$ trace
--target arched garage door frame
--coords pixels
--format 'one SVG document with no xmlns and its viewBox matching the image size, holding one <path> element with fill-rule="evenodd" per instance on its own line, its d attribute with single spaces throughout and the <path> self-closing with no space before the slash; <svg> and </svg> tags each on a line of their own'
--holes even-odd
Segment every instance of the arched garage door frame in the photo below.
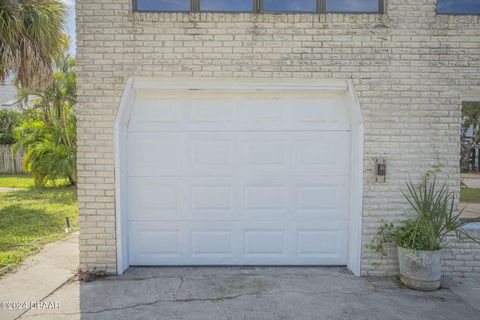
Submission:
<svg viewBox="0 0 480 320">
<path fill-rule="evenodd" d="M 228 79 L 161 79 L 130 78 L 127 82 L 115 121 L 114 131 L 115 147 L 116 223 L 117 265 L 117 273 L 121 274 L 130 266 L 128 254 L 127 202 L 127 152 L 126 147 L 128 125 L 133 109 L 136 90 L 151 89 L 160 91 L 185 90 L 306 90 L 343 92 L 348 106 L 351 126 L 350 179 L 350 205 L 348 237 L 348 261 L 347 266 L 355 275 L 360 276 L 362 248 L 362 210 L 363 188 L 363 139 L 364 133 L 362 112 L 352 83 L 348 81 L 324 80 L 326 81 L 296 80 L 271 81 Z"/>
</svg>

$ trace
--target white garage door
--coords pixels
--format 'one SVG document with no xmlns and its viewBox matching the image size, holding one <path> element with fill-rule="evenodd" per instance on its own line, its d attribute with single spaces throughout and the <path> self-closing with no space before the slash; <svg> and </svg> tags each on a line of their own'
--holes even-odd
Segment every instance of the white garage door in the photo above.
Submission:
<svg viewBox="0 0 480 320">
<path fill-rule="evenodd" d="M 349 209 L 350 133 L 348 114 L 341 102 L 342 96 L 283 92 L 198 92 L 181 91 L 169 95 L 146 91 L 137 95 L 128 128 L 128 201 L 128 249 L 130 265 L 343 265 L 347 263 L 347 237 Z"/>
</svg>

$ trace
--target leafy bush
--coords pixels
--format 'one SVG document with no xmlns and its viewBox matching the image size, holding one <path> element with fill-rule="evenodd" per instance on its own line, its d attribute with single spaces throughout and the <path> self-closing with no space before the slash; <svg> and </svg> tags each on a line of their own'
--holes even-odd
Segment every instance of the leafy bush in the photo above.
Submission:
<svg viewBox="0 0 480 320">
<path fill-rule="evenodd" d="M 15 130 L 15 136 L 18 141 L 15 145 L 16 148 L 22 147 L 24 151 L 23 165 L 26 172 L 31 173 L 37 185 L 45 185 L 49 180 L 54 181 L 58 179 L 67 178 L 71 184 L 76 184 L 77 179 L 76 164 L 76 118 L 74 114 L 74 107 L 76 100 L 76 79 L 74 70 L 75 62 L 74 58 L 67 56 L 55 60 L 55 66 L 54 79 L 51 85 L 41 90 L 22 92 L 25 96 L 32 95 L 38 97 L 34 102 L 34 108 L 26 113 L 25 119 Z"/>
<path fill-rule="evenodd" d="M 76 150 L 75 141 L 68 141 L 75 136 L 75 117 L 69 116 L 65 127 L 60 127 L 46 123 L 43 119 L 35 119 L 35 115 L 30 115 L 30 119 L 24 121 L 16 130 L 16 135 L 18 139 L 17 147 L 22 146 L 24 150 L 23 166 L 25 171 L 32 174 L 36 185 L 45 185 L 49 180 L 53 181 L 67 177 L 71 184 L 76 184 Z"/>
<path fill-rule="evenodd" d="M 0 144 L 13 144 L 15 141 L 13 132 L 15 127 L 19 123 L 21 115 L 19 112 L 13 110 L 3 109 L 0 112 Z"/>
<path fill-rule="evenodd" d="M 407 249 L 427 251 L 433 251 L 442 249 L 447 245 L 446 238 L 448 233 L 453 232 L 463 232 L 459 229 L 468 222 L 460 220 L 461 211 L 455 214 L 454 207 L 455 199 L 453 193 L 449 192 L 445 184 L 438 187 L 436 180 L 430 181 L 425 177 L 423 181 L 420 185 L 416 186 L 410 181 L 407 185 L 408 193 L 402 192 L 405 197 L 417 214 L 416 217 L 402 221 L 397 225 L 388 222 L 379 228 L 375 237 L 369 247 L 385 256 L 384 244 L 391 243 Z"/>
<path fill-rule="evenodd" d="M 400 247 L 416 250 L 423 250 L 427 247 L 428 239 L 426 239 L 426 234 L 417 232 L 418 225 L 415 219 L 408 219 L 401 222 L 397 225 L 390 223 L 383 224 L 378 230 L 374 240 L 370 246 L 370 248 L 385 256 L 386 255 L 384 247 L 388 242 Z"/>
</svg>

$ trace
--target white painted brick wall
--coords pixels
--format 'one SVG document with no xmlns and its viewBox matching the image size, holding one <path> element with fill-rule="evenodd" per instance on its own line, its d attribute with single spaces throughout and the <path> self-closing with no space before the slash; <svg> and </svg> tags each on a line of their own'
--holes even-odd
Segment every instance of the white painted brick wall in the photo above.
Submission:
<svg viewBox="0 0 480 320">
<path fill-rule="evenodd" d="M 458 279 L 467 278 L 473 278 L 480 279 L 480 244 L 474 242 L 468 237 L 471 237 L 480 241 L 480 231 L 476 232 L 468 232 L 468 236 L 461 234 L 457 235 L 453 234 L 449 238 L 450 246 L 445 250 L 443 255 L 444 261 L 443 269 L 444 273 Z"/>
<path fill-rule="evenodd" d="M 116 248 L 115 243 L 113 141 L 113 123 L 126 80 L 130 76 L 159 77 L 319 78 L 352 79 L 359 96 L 365 120 L 364 214 L 363 241 L 368 244 L 381 219 L 392 221 L 399 218 L 409 208 L 399 192 L 408 178 L 415 179 L 438 161 L 443 165 L 442 178 L 449 182 L 453 190 L 459 191 L 459 125 L 461 98 L 463 93 L 480 92 L 480 22 L 478 16 L 436 16 L 434 0 L 387 0 L 386 14 L 234 14 L 209 13 L 193 14 L 169 13 L 132 13 L 130 0 L 77 0 L 78 116 L 78 158 L 81 243 L 81 264 L 83 268 L 97 267 L 115 273 Z M 395 259 L 379 259 L 376 254 L 363 250 L 362 275 L 388 275 L 396 272 Z M 386 184 L 374 184 L 373 169 L 374 157 L 386 157 L 389 165 Z M 447 272 L 454 274 L 458 269 L 448 267 Z M 472 271 L 478 272 L 478 266 L 472 266 Z M 465 255 L 455 254 L 457 260 Z"/>
</svg>

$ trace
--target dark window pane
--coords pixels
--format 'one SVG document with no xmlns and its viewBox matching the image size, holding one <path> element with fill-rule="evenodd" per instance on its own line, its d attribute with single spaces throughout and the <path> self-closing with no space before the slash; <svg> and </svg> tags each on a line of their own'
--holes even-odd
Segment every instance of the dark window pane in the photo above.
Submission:
<svg viewBox="0 0 480 320">
<path fill-rule="evenodd" d="M 253 12 L 253 0 L 200 0 L 200 10 L 203 11 L 242 11 Z"/>
<path fill-rule="evenodd" d="M 437 0 L 437 12 L 440 13 L 465 14 L 480 14 L 480 0 Z"/>
<path fill-rule="evenodd" d="M 137 10 L 146 11 L 190 11 L 190 0 L 137 0 Z"/>
<path fill-rule="evenodd" d="M 286 11 L 291 12 L 315 12 L 317 9 L 317 0 L 282 0 L 284 1 L 276 0 L 263 0 L 263 10 L 267 12 L 276 12 L 280 11 L 282 12 Z"/>
<path fill-rule="evenodd" d="M 329 12 L 379 12 L 379 0 L 326 0 L 326 11 Z"/>
</svg>

